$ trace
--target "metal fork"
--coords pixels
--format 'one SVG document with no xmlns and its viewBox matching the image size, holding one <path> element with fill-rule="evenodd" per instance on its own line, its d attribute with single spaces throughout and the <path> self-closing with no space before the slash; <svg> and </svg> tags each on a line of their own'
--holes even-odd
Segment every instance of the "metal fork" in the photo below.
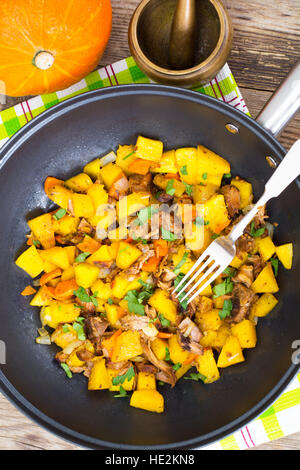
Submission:
<svg viewBox="0 0 300 470">
<path fill-rule="evenodd" d="M 254 218 L 258 212 L 259 208 L 263 206 L 271 199 L 279 196 L 300 174 L 300 139 L 293 146 L 271 177 L 265 186 L 265 190 L 263 195 L 251 210 L 243 218 L 239 223 L 235 225 L 229 235 L 218 238 L 209 246 L 186 275 L 176 287 L 172 293 L 178 292 L 176 296 L 177 298 L 181 296 L 180 303 L 188 298 L 187 305 L 191 302 L 219 276 L 230 264 L 236 255 L 236 241 L 243 235 L 244 231 L 248 225 Z M 196 280 L 195 284 L 186 292 L 187 287 Z M 193 291 L 200 285 L 200 288 L 195 292 Z M 201 275 L 200 279 L 197 278 Z"/>
</svg>

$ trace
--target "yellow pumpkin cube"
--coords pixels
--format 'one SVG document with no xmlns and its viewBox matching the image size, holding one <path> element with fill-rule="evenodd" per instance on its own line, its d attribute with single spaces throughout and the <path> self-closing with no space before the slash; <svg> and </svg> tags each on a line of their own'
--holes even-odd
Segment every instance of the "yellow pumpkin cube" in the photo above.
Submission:
<svg viewBox="0 0 300 470">
<path fill-rule="evenodd" d="M 202 331 L 206 331 L 211 330 L 216 331 L 221 327 L 222 323 L 222 321 L 219 314 L 220 310 L 216 309 L 213 309 L 213 310 L 206 312 L 201 313 L 197 313 L 196 320 Z"/>
<path fill-rule="evenodd" d="M 73 323 L 77 319 L 80 314 L 80 309 L 76 307 L 73 303 L 68 303 L 68 304 L 60 302 L 53 301 L 50 305 L 43 308 L 41 313 L 41 317 L 43 325 L 47 325 L 54 329 L 58 327 L 60 323 Z"/>
<path fill-rule="evenodd" d="M 208 347 L 212 347 L 213 342 L 216 340 L 217 335 L 217 331 L 212 330 L 208 330 L 202 333 L 205 335 L 201 338 L 200 343 L 203 347 L 207 348 Z"/>
<path fill-rule="evenodd" d="M 194 265 L 194 261 L 191 260 L 191 258 L 190 254 L 184 245 L 183 245 L 178 248 L 177 252 L 172 255 L 172 261 L 174 265 L 174 269 L 175 268 L 180 264 L 180 272 L 184 274 L 187 274 Z M 183 260 L 185 262 L 182 264 Z"/>
<path fill-rule="evenodd" d="M 109 389 L 110 385 L 110 381 L 108 372 L 105 363 L 105 359 L 101 357 L 94 360 L 94 362 L 89 379 L 88 386 L 88 390 L 92 391 L 99 390 Z"/>
<path fill-rule="evenodd" d="M 61 276 L 61 281 L 65 281 L 70 280 L 75 278 L 75 271 L 73 266 L 70 266 L 70 267 L 63 271 L 63 272 Z"/>
<path fill-rule="evenodd" d="M 92 178 L 96 180 L 98 177 L 100 173 L 100 158 L 97 158 L 89 163 L 85 166 L 83 171 L 87 174 Z"/>
<path fill-rule="evenodd" d="M 229 325 L 223 324 L 216 332 L 216 336 L 212 341 L 210 346 L 213 348 L 218 350 L 219 351 L 221 350 L 226 342 L 226 341 L 231 334 L 230 328 Z"/>
<path fill-rule="evenodd" d="M 180 171 L 181 180 L 191 185 L 197 184 L 197 168 L 199 164 L 197 148 L 182 148 L 177 150 L 176 151 L 176 158 L 177 166 Z"/>
<path fill-rule="evenodd" d="M 49 199 L 62 208 L 66 210 L 68 209 L 69 203 L 72 199 L 73 194 L 71 190 L 60 184 L 57 184 L 50 188 L 48 195 Z"/>
<path fill-rule="evenodd" d="M 61 247 L 56 247 L 41 251 L 40 250 L 40 255 L 42 259 L 47 261 L 62 269 L 63 270 L 67 269 L 70 265 L 68 254 L 68 251 Z"/>
<path fill-rule="evenodd" d="M 70 344 L 78 339 L 77 334 L 73 327 L 71 325 L 67 325 L 65 329 L 65 332 L 63 326 L 59 326 L 53 333 L 51 336 L 51 341 L 55 343 L 60 348 L 64 349 Z"/>
<path fill-rule="evenodd" d="M 238 339 L 234 336 L 229 336 L 225 344 L 222 349 L 218 359 L 217 366 L 219 368 L 225 368 L 245 361 L 241 347 Z"/>
<path fill-rule="evenodd" d="M 129 165 L 136 159 L 135 148 L 133 145 L 126 145 L 122 146 L 120 145 L 117 151 L 117 158 L 116 163 L 127 175 L 131 173 L 128 170 Z"/>
<path fill-rule="evenodd" d="M 230 266 L 236 269 L 238 269 L 247 261 L 248 257 L 248 253 L 244 252 L 245 253 L 241 253 L 240 256 L 236 256 L 230 264 Z"/>
<path fill-rule="evenodd" d="M 76 193 L 72 195 L 72 200 L 74 215 L 76 217 L 88 218 L 93 216 L 95 212 L 95 211 L 92 199 L 88 196 L 89 195 Z"/>
<path fill-rule="evenodd" d="M 209 228 L 215 233 L 218 234 L 222 232 L 230 223 L 230 219 L 229 219 L 224 197 L 222 194 L 217 194 L 208 200 L 204 205 L 204 218 L 206 223 L 209 224 Z"/>
<path fill-rule="evenodd" d="M 195 185 L 193 188 L 193 199 L 196 205 L 197 204 L 203 204 L 208 201 L 211 197 L 215 195 L 219 188 L 217 185 L 209 183 L 205 184 L 207 185 Z"/>
<path fill-rule="evenodd" d="M 165 360 L 166 356 L 166 348 L 168 347 L 168 343 L 166 340 L 159 338 L 155 338 L 151 343 L 151 348 L 154 353 L 159 360 Z"/>
<path fill-rule="evenodd" d="M 142 254 L 142 252 L 137 248 L 136 247 L 125 242 L 120 242 L 119 249 L 116 260 L 117 267 L 124 270 L 130 267 Z"/>
<path fill-rule="evenodd" d="M 32 246 L 29 248 L 16 259 L 16 265 L 25 271 L 33 278 L 37 277 L 42 272 L 44 268 L 44 264 L 35 246 Z"/>
<path fill-rule="evenodd" d="M 255 348 L 257 343 L 257 339 L 256 330 L 254 323 L 251 321 L 246 319 L 241 322 L 235 325 L 233 325 L 231 329 L 233 336 L 237 337 L 241 346 L 241 348 L 245 349 L 248 348 Z"/>
<path fill-rule="evenodd" d="M 142 279 L 145 283 L 149 276 L 149 274 L 145 272 L 142 272 L 139 278 L 134 280 L 135 281 L 128 281 L 128 279 L 126 275 L 122 274 L 122 273 L 116 276 L 112 283 L 112 296 L 117 298 L 119 299 L 123 299 L 129 290 L 138 290 L 142 288 L 142 284 L 138 281 Z"/>
<path fill-rule="evenodd" d="M 275 277 L 274 274 L 271 263 L 268 263 L 266 267 L 260 273 L 257 278 L 252 285 L 252 290 L 256 293 L 275 293 L 279 291 L 279 288 Z"/>
<path fill-rule="evenodd" d="M 155 168 L 151 171 L 154 173 L 160 173 L 177 174 L 178 170 L 176 164 L 176 154 L 175 150 L 169 150 L 171 151 L 164 152 L 162 156 L 158 167 Z"/>
<path fill-rule="evenodd" d="M 81 263 L 77 265 L 76 265 L 74 269 L 75 269 L 75 278 L 78 285 L 84 287 L 86 290 L 86 288 L 90 288 L 96 281 L 98 277 L 100 270 L 99 268 L 90 264 L 86 263 Z"/>
<path fill-rule="evenodd" d="M 186 186 L 182 182 L 175 179 L 167 179 L 164 174 L 163 176 L 162 174 L 159 174 L 155 176 L 153 181 L 156 186 L 164 190 L 166 190 L 168 185 L 170 184 L 172 185 L 172 189 L 175 191 L 174 194 L 177 197 L 181 197 L 186 191 Z"/>
<path fill-rule="evenodd" d="M 126 313 L 120 306 L 114 304 L 110 304 L 106 303 L 105 305 L 105 309 L 107 316 L 107 318 L 112 327 L 117 327 L 119 319 Z"/>
<path fill-rule="evenodd" d="M 73 234 L 77 231 L 80 220 L 78 217 L 74 217 L 69 215 L 65 215 L 65 216 L 58 220 L 53 220 L 53 225 L 55 233 L 59 234 L 60 235 L 65 236 Z"/>
<path fill-rule="evenodd" d="M 158 391 L 154 390 L 138 390 L 133 393 L 130 402 L 130 406 L 152 412 L 160 413 L 164 413 L 164 399 L 162 395 Z"/>
<path fill-rule="evenodd" d="M 88 188 L 93 185 L 93 182 L 87 173 L 81 173 L 69 179 L 65 182 L 66 187 L 70 189 L 75 192 L 83 193 L 87 192 Z"/>
<path fill-rule="evenodd" d="M 250 314 L 251 318 L 260 317 L 264 317 L 268 315 L 275 307 L 278 303 L 278 301 L 275 296 L 269 293 L 265 293 L 254 303 L 251 309 L 251 313 Z"/>
<path fill-rule="evenodd" d="M 205 348 L 203 355 L 197 356 L 196 361 L 196 366 L 199 373 L 205 377 L 204 384 L 208 384 L 212 383 L 216 381 L 220 378 L 220 374 L 215 360 L 213 352 L 211 348 Z"/>
<path fill-rule="evenodd" d="M 144 353 L 140 341 L 140 336 L 138 332 L 129 330 L 121 334 L 117 339 L 116 344 L 113 351 L 112 361 L 117 362 L 126 361 L 131 359 Z"/>
<path fill-rule="evenodd" d="M 144 372 L 140 372 L 138 373 L 137 384 L 137 390 L 156 390 L 156 381 L 155 374 L 148 373 Z"/>
<path fill-rule="evenodd" d="M 119 201 L 118 201 L 116 206 L 117 210 L 117 214 L 120 222 L 126 220 L 130 216 L 139 211 L 145 207 L 149 206 L 150 202 L 150 194 L 145 192 L 135 192 L 124 197 Z"/>
<path fill-rule="evenodd" d="M 53 223 L 53 219 L 51 214 L 44 214 L 27 222 L 35 238 L 40 242 L 44 249 L 51 248 L 55 246 L 55 241 Z"/>
<path fill-rule="evenodd" d="M 110 189 L 114 182 L 121 178 L 123 174 L 123 172 L 121 168 L 117 165 L 114 163 L 109 163 L 109 164 L 100 169 L 100 175 L 107 189 Z"/>
<path fill-rule="evenodd" d="M 46 286 L 42 286 L 34 296 L 31 301 L 30 304 L 32 306 L 41 307 L 46 306 L 51 304 L 53 300 L 51 296 L 50 295 L 48 288 Z"/>
<path fill-rule="evenodd" d="M 112 292 L 111 285 L 108 283 L 103 282 L 101 279 L 97 279 L 93 284 L 91 288 L 93 294 L 97 294 L 97 298 L 104 300 L 108 300 L 112 295 Z"/>
<path fill-rule="evenodd" d="M 109 264 L 113 259 L 108 245 L 102 245 L 98 250 L 89 257 L 87 259 L 87 263 L 92 264 L 96 262 L 107 263 Z"/>
<path fill-rule="evenodd" d="M 99 207 L 106 206 L 108 202 L 108 194 L 103 185 L 99 184 L 93 184 L 88 188 L 87 193 L 88 195 L 91 199 L 93 203 L 95 212 L 97 216 L 97 211 Z"/>
<path fill-rule="evenodd" d="M 139 136 L 137 140 L 136 147 L 135 157 L 141 159 L 148 160 L 156 162 L 160 162 L 163 154 L 163 142 Z"/>
<path fill-rule="evenodd" d="M 249 206 L 253 201 L 253 192 L 252 185 L 246 181 L 238 178 L 234 178 L 231 183 L 234 186 L 240 191 L 241 203 L 241 204 L 240 208 L 243 209 Z"/>
<path fill-rule="evenodd" d="M 212 151 L 201 145 L 199 145 L 197 151 L 198 152 L 197 159 L 198 163 L 197 168 L 197 184 L 204 183 L 212 183 L 220 186 L 223 175 L 230 173 L 231 170 L 229 162 Z"/>
<path fill-rule="evenodd" d="M 185 364 L 187 365 L 182 365 L 175 373 L 177 380 L 179 380 L 192 368 L 192 364 Z"/>
<path fill-rule="evenodd" d="M 190 353 L 184 350 L 179 343 L 177 337 L 177 335 L 173 335 L 169 340 L 169 349 L 171 361 L 175 364 L 182 364 L 190 357 Z"/>
<path fill-rule="evenodd" d="M 276 248 L 270 236 L 257 240 L 257 244 L 258 250 L 264 261 L 267 261 L 274 255 Z"/>
<path fill-rule="evenodd" d="M 291 243 L 276 247 L 276 253 L 279 259 L 285 268 L 289 270 L 292 269 L 293 255 L 293 245 L 294 244 Z"/>
<path fill-rule="evenodd" d="M 175 323 L 177 318 L 177 308 L 175 303 L 169 298 L 168 293 L 161 289 L 157 289 L 153 295 L 150 298 L 148 302 L 152 307 L 156 309 L 157 312 L 163 314 L 165 318 L 171 322 L 171 323 Z"/>
</svg>

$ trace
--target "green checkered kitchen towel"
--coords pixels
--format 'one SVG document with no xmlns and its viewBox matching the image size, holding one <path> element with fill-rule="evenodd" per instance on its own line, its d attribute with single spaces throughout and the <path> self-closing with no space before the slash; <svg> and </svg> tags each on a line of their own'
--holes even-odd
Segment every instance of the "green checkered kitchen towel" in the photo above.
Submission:
<svg viewBox="0 0 300 470">
<path fill-rule="evenodd" d="M 100 69 L 92 73 L 78 83 L 67 89 L 62 91 L 32 98 L 0 113 L 0 147 L 16 132 L 39 114 L 57 104 L 69 98 L 91 90 L 106 87 L 135 83 L 151 83 L 150 79 L 138 68 L 131 57 Z M 275 439 L 300 431 L 300 373 L 298 375 L 278 400 L 261 416 L 234 434 L 207 447 L 207 449 L 243 449 L 250 448 Z M 208 84 L 195 90 L 201 93 L 220 99 L 242 111 L 249 114 L 247 107 L 228 65 L 226 64 L 219 74 Z"/>
</svg>

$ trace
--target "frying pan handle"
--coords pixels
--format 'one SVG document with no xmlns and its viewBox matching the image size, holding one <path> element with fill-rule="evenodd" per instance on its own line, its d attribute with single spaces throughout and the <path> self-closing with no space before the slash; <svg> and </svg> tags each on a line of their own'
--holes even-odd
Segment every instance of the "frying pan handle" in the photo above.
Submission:
<svg viewBox="0 0 300 470">
<path fill-rule="evenodd" d="M 294 116 L 300 109 L 300 61 L 299 61 L 278 89 L 265 106 L 257 118 L 257 122 L 265 128 L 276 137 L 283 130 Z"/>
</svg>

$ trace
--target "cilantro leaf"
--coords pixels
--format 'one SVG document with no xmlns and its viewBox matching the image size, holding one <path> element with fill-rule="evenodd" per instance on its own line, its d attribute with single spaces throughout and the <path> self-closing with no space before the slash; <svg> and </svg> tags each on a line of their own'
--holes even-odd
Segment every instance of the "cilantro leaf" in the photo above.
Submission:
<svg viewBox="0 0 300 470">
<path fill-rule="evenodd" d="M 205 182 L 206 179 L 207 181 L 208 175 L 207 173 L 203 173 L 202 178 Z"/>
<path fill-rule="evenodd" d="M 207 379 L 208 378 L 203 375 L 199 373 L 191 373 L 189 377 L 184 377 L 185 380 L 189 380 L 198 381 L 200 380 L 204 382 L 204 384 Z"/>
<path fill-rule="evenodd" d="M 188 175 L 187 166 L 188 165 L 183 165 L 185 166 L 181 167 L 180 171 L 182 175 Z"/>
<path fill-rule="evenodd" d="M 64 217 L 67 213 L 66 209 L 62 209 L 62 208 L 58 210 L 53 216 L 53 217 L 55 220 L 59 220 Z"/>
<path fill-rule="evenodd" d="M 192 194 L 193 188 L 193 186 L 185 182 L 183 182 L 185 186 L 186 190 L 186 192 L 188 195 L 189 196 L 193 195 Z"/>
<path fill-rule="evenodd" d="M 182 259 L 174 269 L 174 273 L 177 274 L 179 274 L 182 267 L 186 262 L 188 258 L 189 254 L 189 252 L 185 252 Z"/>
<path fill-rule="evenodd" d="M 171 323 L 168 319 L 166 319 L 164 315 L 160 313 L 158 316 L 161 324 L 163 328 L 167 328 L 170 327 Z"/>
<path fill-rule="evenodd" d="M 37 240 L 33 240 L 33 242 L 32 242 L 35 247 L 37 248 L 41 246 L 41 243 Z"/>
<path fill-rule="evenodd" d="M 167 184 L 166 190 L 166 194 L 171 195 L 169 196 L 174 196 L 174 195 L 176 191 L 174 187 L 173 188 L 174 180 L 174 179 L 170 180 L 169 180 Z"/>
<path fill-rule="evenodd" d="M 113 305 L 113 301 L 110 297 L 107 302 L 109 305 Z"/>
<path fill-rule="evenodd" d="M 79 254 L 77 258 L 76 257 L 75 262 L 79 263 L 83 263 L 86 259 L 87 258 L 90 256 L 90 253 L 86 252 Z"/>
<path fill-rule="evenodd" d="M 279 266 L 279 260 L 276 258 L 272 258 L 271 261 L 272 266 L 274 270 L 274 274 L 276 278 L 278 276 Z"/>
<path fill-rule="evenodd" d="M 203 217 L 198 216 L 198 218 L 197 216 L 194 223 L 197 227 L 201 227 L 204 226 L 204 221 Z"/>
<path fill-rule="evenodd" d="M 174 364 L 172 368 L 173 368 L 174 371 L 177 371 L 183 366 L 179 363 L 175 363 L 177 364 Z"/>
<path fill-rule="evenodd" d="M 215 298 L 216 298 L 229 294 L 233 291 L 234 285 L 230 278 L 226 278 L 224 282 L 213 287 L 214 297 Z"/>
<path fill-rule="evenodd" d="M 93 294 L 93 296 L 89 296 L 86 291 L 81 285 L 77 290 L 73 292 L 76 297 L 82 302 L 84 303 L 88 303 L 92 302 L 96 308 L 97 306 L 98 308 L 98 302 L 96 298 L 95 299 L 97 293 Z"/>
<path fill-rule="evenodd" d="M 66 324 L 62 326 L 63 333 L 65 333 L 65 334 L 69 332 L 70 330 L 69 331 L 69 326 L 70 325 Z"/>
<path fill-rule="evenodd" d="M 125 301 L 126 299 L 128 303 L 128 308 L 130 312 L 138 315 L 142 316 L 145 314 L 145 310 L 144 306 L 138 297 L 138 292 L 134 290 L 130 291 L 129 291 L 125 297 Z"/>
<path fill-rule="evenodd" d="M 65 372 L 67 377 L 70 379 L 72 378 L 72 374 L 69 367 L 66 363 L 62 363 L 60 364 L 62 368 Z"/>
<path fill-rule="evenodd" d="M 133 366 L 130 366 L 126 373 L 120 376 L 117 376 L 112 379 L 112 383 L 114 386 L 118 386 L 119 385 L 124 384 L 124 383 L 126 379 L 129 383 L 135 376 L 135 372 Z"/>
<path fill-rule="evenodd" d="M 128 396 L 127 392 L 126 391 L 122 386 L 121 384 L 120 389 L 120 390 L 118 395 L 114 395 L 114 398 L 123 398 Z"/>
<path fill-rule="evenodd" d="M 173 241 L 177 240 L 177 238 L 175 234 L 167 230 L 162 227 L 162 238 L 167 241 L 173 242 Z"/>
<path fill-rule="evenodd" d="M 252 237 L 257 238 L 263 235 L 265 231 L 265 228 L 261 228 L 257 230 L 255 228 L 255 222 L 252 222 L 250 228 L 250 233 Z"/>
<path fill-rule="evenodd" d="M 233 305 L 231 300 L 225 300 L 224 302 L 222 311 L 220 311 L 219 316 L 221 320 L 223 320 L 231 315 L 232 311 Z"/>
<path fill-rule="evenodd" d="M 165 355 L 165 359 L 166 361 L 170 361 L 170 352 L 168 347 L 166 347 L 165 350 L 166 351 Z"/>
<path fill-rule="evenodd" d="M 160 210 L 156 207 L 150 206 L 148 207 L 146 207 L 140 210 L 137 217 L 138 217 L 136 224 L 141 226 L 145 224 L 148 220 L 152 218 L 152 216 L 158 213 L 159 211 Z"/>
<path fill-rule="evenodd" d="M 123 160 L 127 160 L 127 159 L 136 153 L 136 150 L 133 151 L 129 154 L 123 158 Z"/>
<path fill-rule="evenodd" d="M 73 325 L 73 327 L 77 334 L 77 336 L 80 341 L 84 341 L 86 340 L 86 336 L 84 332 L 84 328 L 83 325 L 77 322 L 76 321 Z"/>
</svg>

